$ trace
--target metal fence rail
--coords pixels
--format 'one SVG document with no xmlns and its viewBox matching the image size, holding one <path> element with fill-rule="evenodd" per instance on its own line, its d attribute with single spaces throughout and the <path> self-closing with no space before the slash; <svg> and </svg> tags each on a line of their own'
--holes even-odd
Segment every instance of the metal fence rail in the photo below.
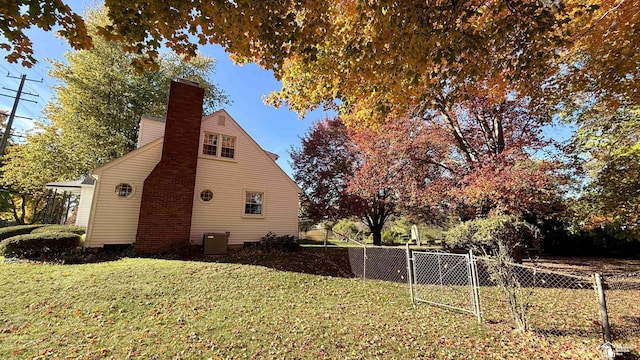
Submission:
<svg viewBox="0 0 640 360">
<path fill-rule="evenodd" d="M 593 277 L 578 276 L 521 264 L 507 263 L 504 264 L 515 279 L 517 286 L 512 293 L 525 315 L 530 330 L 542 335 L 588 337 L 597 340 L 600 336 L 600 328 L 598 324 L 598 309 Z M 513 325 L 513 316 L 510 310 L 509 297 L 504 289 L 495 281 L 490 270 L 490 266 L 496 266 L 495 260 L 487 258 L 477 258 L 478 272 L 483 315 L 483 319 L 494 324 L 502 324 L 507 327 Z"/>
</svg>

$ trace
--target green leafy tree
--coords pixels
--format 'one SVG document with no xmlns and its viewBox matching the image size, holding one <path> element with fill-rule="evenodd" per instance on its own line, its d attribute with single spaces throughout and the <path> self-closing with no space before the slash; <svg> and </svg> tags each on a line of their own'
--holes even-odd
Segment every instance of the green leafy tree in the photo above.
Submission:
<svg viewBox="0 0 640 360">
<path fill-rule="evenodd" d="M 27 142 L 12 149 L 7 157 L 4 169 L 4 183 L 17 190 L 30 192 L 37 191 L 48 181 L 75 179 L 112 159 L 119 157 L 135 148 L 140 118 L 143 114 L 164 115 L 170 79 L 185 78 L 198 82 L 206 90 L 205 112 L 210 112 L 227 101 L 226 95 L 212 83 L 210 77 L 215 68 L 215 61 L 211 58 L 196 56 L 187 63 L 181 57 L 174 54 L 163 55 L 159 61 L 159 71 L 147 70 L 140 73 L 131 64 L 132 56 L 122 50 L 123 43 L 107 41 L 97 35 L 98 28 L 109 24 L 105 9 L 94 9 L 87 14 L 87 29 L 94 38 L 92 49 L 66 52 L 67 63 L 55 61 L 50 74 L 60 82 L 54 87 L 55 99 L 46 106 L 45 111 L 48 122 L 42 125 L 27 138 Z"/>
<path fill-rule="evenodd" d="M 40 123 L 28 136 L 25 143 L 11 146 L 3 160 L 2 175 L 2 185 L 12 191 L 3 194 L 3 201 L 13 222 L 21 224 L 37 221 L 45 203 L 44 199 L 46 195 L 43 187 L 47 182 L 71 180 L 76 179 L 108 161 L 121 156 L 135 148 L 140 118 L 143 114 L 164 115 L 170 80 L 177 78 L 185 78 L 198 82 L 206 91 L 205 112 L 210 112 L 228 101 L 226 95 L 212 83 L 210 77 L 215 69 L 215 61 L 211 58 L 196 56 L 186 63 L 181 56 L 173 54 L 162 55 L 159 61 L 159 69 L 140 72 L 130 64 L 133 56 L 122 50 L 123 43 L 107 41 L 97 35 L 98 28 L 109 23 L 105 10 L 100 8 L 89 11 L 86 16 L 88 33 L 94 38 L 92 48 L 87 50 L 71 51 L 65 54 L 67 62 L 54 61 L 50 74 L 60 82 L 53 87 L 55 98 L 45 107 L 46 123 Z"/>
<path fill-rule="evenodd" d="M 611 117 L 595 110 L 587 112 L 580 120 L 575 142 L 579 155 L 586 159 L 585 165 L 589 176 L 589 182 L 580 199 L 576 202 L 577 220 L 587 228 L 604 227 L 608 224 L 616 224 L 621 228 L 625 228 L 628 235 L 632 238 L 640 239 L 640 106 L 632 106 L 620 110 Z"/>
</svg>

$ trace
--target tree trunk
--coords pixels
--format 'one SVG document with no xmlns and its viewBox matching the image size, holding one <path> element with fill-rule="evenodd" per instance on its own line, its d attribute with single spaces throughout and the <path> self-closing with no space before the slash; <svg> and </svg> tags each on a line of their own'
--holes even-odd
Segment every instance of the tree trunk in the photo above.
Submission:
<svg viewBox="0 0 640 360">
<path fill-rule="evenodd" d="M 381 246 L 382 244 L 381 233 L 381 229 L 372 229 L 373 243 L 375 246 Z"/>
</svg>

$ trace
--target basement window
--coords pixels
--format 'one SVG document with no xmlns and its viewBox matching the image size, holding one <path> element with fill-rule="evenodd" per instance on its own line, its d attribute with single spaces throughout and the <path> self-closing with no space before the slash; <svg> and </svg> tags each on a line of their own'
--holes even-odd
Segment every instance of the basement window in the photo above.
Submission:
<svg viewBox="0 0 640 360">
<path fill-rule="evenodd" d="M 118 197 L 126 198 L 130 196 L 133 192 L 133 188 L 130 184 L 126 183 L 121 183 L 116 186 L 115 191 L 115 192 Z"/>
</svg>

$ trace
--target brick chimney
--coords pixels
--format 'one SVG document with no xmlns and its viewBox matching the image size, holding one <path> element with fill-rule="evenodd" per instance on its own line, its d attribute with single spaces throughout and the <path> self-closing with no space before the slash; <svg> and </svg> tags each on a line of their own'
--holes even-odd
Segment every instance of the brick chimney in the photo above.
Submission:
<svg viewBox="0 0 640 360">
<path fill-rule="evenodd" d="M 135 247 L 136 252 L 150 254 L 168 252 L 181 252 L 189 245 L 189 241 L 198 155 L 204 91 L 198 84 L 184 80 L 171 81 L 161 160 L 144 181 Z"/>
</svg>

